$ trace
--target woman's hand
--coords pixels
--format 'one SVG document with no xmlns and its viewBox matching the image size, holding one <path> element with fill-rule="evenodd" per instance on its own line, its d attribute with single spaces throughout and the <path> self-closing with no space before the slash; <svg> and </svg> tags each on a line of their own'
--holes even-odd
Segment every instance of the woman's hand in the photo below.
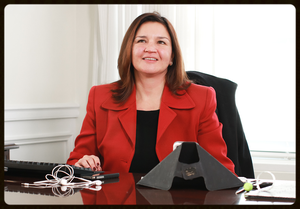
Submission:
<svg viewBox="0 0 300 209">
<path fill-rule="evenodd" d="M 94 171 L 102 171 L 100 160 L 97 156 L 93 155 L 85 155 L 75 163 L 75 166 L 79 167 L 90 168 Z"/>
</svg>

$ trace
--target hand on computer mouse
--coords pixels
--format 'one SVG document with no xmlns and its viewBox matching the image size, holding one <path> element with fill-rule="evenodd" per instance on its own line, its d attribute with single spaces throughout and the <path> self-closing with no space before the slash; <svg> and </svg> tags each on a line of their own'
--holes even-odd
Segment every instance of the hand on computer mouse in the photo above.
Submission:
<svg viewBox="0 0 300 209">
<path fill-rule="evenodd" d="M 90 168 L 94 171 L 102 171 L 100 159 L 97 156 L 93 155 L 85 155 L 75 163 L 75 166 L 79 167 Z"/>
</svg>

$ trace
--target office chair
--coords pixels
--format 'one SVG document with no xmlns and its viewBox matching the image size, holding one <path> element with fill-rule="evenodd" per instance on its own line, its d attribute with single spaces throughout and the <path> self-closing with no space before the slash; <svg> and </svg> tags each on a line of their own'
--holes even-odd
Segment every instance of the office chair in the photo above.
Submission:
<svg viewBox="0 0 300 209">
<path fill-rule="evenodd" d="M 196 71 L 186 71 L 187 74 L 190 80 L 199 85 L 210 86 L 214 88 L 216 92 L 217 104 L 216 113 L 218 116 L 219 120 L 223 125 L 223 137 L 227 146 L 227 156 L 232 160 L 235 165 L 235 171 L 238 176 L 249 178 L 254 178 L 254 171 L 251 157 L 249 149 L 243 129 L 239 114 L 236 106 L 235 99 L 235 95 L 237 84 L 229 80 L 217 77 L 211 75 Z"/>
</svg>

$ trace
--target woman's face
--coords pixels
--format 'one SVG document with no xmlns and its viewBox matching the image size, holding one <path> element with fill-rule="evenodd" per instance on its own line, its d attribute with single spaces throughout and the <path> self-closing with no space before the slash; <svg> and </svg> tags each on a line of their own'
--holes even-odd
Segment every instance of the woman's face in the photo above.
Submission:
<svg viewBox="0 0 300 209">
<path fill-rule="evenodd" d="M 136 34 L 135 38 L 133 42 L 132 53 L 132 63 L 135 69 L 136 73 L 141 73 L 149 75 L 166 74 L 168 66 L 172 63 L 172 44 L 170 36 L 165 26 L 160 23 L 156 22 L 147 22 L 142 24 L 138 30 Z"/>
</svg>

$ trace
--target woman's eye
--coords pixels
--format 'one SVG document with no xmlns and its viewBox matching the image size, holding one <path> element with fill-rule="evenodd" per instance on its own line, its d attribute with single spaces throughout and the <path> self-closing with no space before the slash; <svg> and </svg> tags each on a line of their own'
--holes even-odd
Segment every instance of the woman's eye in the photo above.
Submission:
<svg viewBox="0 0 300 209">
<path fill-rule="evenodd" d="M 158 41 L 159 44 L 167 44 L 163 41 Z"/>
<path fill-rule="evenodd" d="M 138 43 L 145 43 L 145 40 L 141 39 L 136 42 Z"/>
</svg>

